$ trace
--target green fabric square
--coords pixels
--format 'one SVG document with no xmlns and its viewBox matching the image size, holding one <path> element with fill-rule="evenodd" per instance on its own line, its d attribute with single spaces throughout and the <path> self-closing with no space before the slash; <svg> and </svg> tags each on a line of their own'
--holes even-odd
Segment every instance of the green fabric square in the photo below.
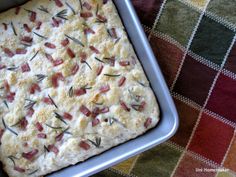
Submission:
<svg viewBox="0 0 236 177">
<path fill-rule="evenodd" d="M 157 25 L 154 29 L 158 31 L 169 35 L 177 41 L 184 46 L 186 46 L 195 26 L 196 26 L 200 14 L 184 4 L 178 1 L 174 0 L 168 0 L 165 6 L 161 16 Z"/>
<path fill-rule="evenodd" d="M 131 173 L 138 176 L 147 177 L 153 176 L 164 177 L 169 177 L 174 169 L 180 157 L 182 152 L 179 151 L 165 144 L 162 144 L 150 150 L 145 152 L 140 156 L 133 169 Z"/>
<path fill-rule="evenodd" d="M 234 35 L 233 31 L 218 23 L 205 16 L 204 16 L 195 35 L 191 47 L 190 45 L 190 50 L 199 55 L 206 58 L 208 60 L 219 65 L 221 64 L 228 49 L 232 41 Z"/>
<path fill-rule="evenodd" d="M 123 175 L 116 173 L 108 169 L 103 171 L 102 171 L 96 174 L 91 176 L 92 177 L 123 177 Z"/>
<path fill-rule="evenodd" d="M 207 8 L 207 11 L 211 12 L 221 17 L 234 24 L 236 24 L 236 1 L 234 0 L 211 0 Z"/>
</svg>

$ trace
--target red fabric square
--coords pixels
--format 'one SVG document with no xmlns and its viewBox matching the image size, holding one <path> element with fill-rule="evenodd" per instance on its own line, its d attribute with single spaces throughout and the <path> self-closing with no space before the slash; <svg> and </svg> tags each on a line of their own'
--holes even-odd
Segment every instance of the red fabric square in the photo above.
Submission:
<svg viewBox="0 0 236 177">
<path fill-rule="evenodd" d="M 200 105 L 203 105 L 207 97 L 209 91 L 214 79 L 217 72 L 209 67 L 202 64 L 192 58 L 191 56 L 187 55 L 185 61 L 178 79 L 174 88 L 174 91 L 194 101 Z"/>
<path fill-rule="evenodd" d="M 222 74 L 221 73 L 217 81 L 206 107 L 210 110 L 222 116 L 231 121 L 236 123 L 236 80 L 234 80 Z"/>
<path fill-rule="evenodd" d="M 179 116 L 180 121 L 179 122 L 179 127 L 176 133 L 171 139 L 173 141 L 177 144 L 185 147 L 187 144 L 191 135 L 193 128 L 197 120 L 199 114 L 199 110 L 197 110 L 193 108 L 179 100 L 175 99 L 174 98 L 175 103 Z"/>
<path fill-rule="evenodd" d="M 181 160 L 178 167 L 177 168 L 173 176 L 176 177 L 214 177 L 216 173 L 214 172 L 208 172 L 203 170 L 206 169 L 213 169 L 213 168 L 205 163 L 190 156 L 186 154 L 184 154 L 184 156 Z"/>
<path fill-rule="evenodd" d="M 225 67 L 227 69 L 235 73 L 236 75 L 236 44 L 235 42 L 233 47 L 234 48 L 232 48 L 227 60 Z"/>
<path fill-rule="evenodd" d="M 232 127 L 204 113 L 203 114 L 200 121 L 192 140 L 188 149 L 199 154 L 220 164 L 227 150 L 231 140 L 233 136 L 234 130 Z"/>
<path fill-rule="evenodd" d="M 144 1 L 136 0 L 132 0 L 132 2 L 139 17 L 142 23 L 151 28 L 154 23 L 159 10 L 160 10 L 161 5 L 163 1 L 164 0 L 152 0 Z"/>
<path fill-rule="evenodd" d="M 155 36 L 152 36 L 150 40 L 150 43 L 161 69 L 166 80 L 168 86 L 170 87 L 173 82 L 183 57 L 184 52 L 174 45 L 166 41 Z"/>
</svg>

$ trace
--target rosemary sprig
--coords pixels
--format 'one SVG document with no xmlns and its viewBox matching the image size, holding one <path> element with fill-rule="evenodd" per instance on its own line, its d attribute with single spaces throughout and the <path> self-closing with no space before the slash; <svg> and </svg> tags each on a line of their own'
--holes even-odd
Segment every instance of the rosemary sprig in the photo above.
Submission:
<svg viewBox="0 0 236 177">
<path fill-rule="evenodd" d="M 5 106 L 9 109 L 9 108 L 8 104 L 6 100 L 3 101 L 3 102 Z"/>
<path fill-rule="evenodd" d="M 47 152 L 50 152 L 48 148 L 44 145 L 44 159 L 45 157 Z"/>
<path fill-rule="evenodd" d="M 67 9 L 65 9 L 61 11 L 56 14 L 55 17 L 56 17 L 60 18 L 64 20 L 68 20 L 67 17 Z"/>
<path fill-rule="evenodd" d="M 108 36 L 109 35 L 112 39 L 112 35 L 109 29 L 107 29 Z"/>
<path fill-rule="evenodd" d="M 83 10 L 83 8 L 81 0 L 79 0 L 79 5 L 80 3 L 81 10 Z"/>
<path fill-rule="evenodd" d="M 115 122 L 118 123 L 124 127 L 126 127 L 124 124 L 117 119 L 113 117 L 109 117 L 111 118 L 108 118 L 109 125 L 111 125 Z"/>
<path fill-rule="evenodd" d="M 29 109 L 33 107 L 37 102 L 29 99 L 24 99 L 29 102 L 24 106 L 26 109 Z"/>
<path fill-rule="evenodd" d="M 63 127 L 55 127 L 50 125 L 46 123 L 45 125 L 49 127 L 50 128 L 59 130 L 57 129 L 63 129 Z"/>
<path fill-rule="evenodd" d="M 114 44 L 117 44 L 120 40 L 122 38 L 117 38 Z"/>
<path fill-rule="evenodd" d="M 105 24 L 106 22 L 107 21 L 103 21 L 97 18 L 95 22 L 96 23 L 101 23 Z"/>
<path fill-rule="evenodd" d="M 7 157 L 10 161 L 11 160 L 14 166 L 16 165 L 15 162 L 14 158 L 15 159 L 19 159 L 14 156 L 11 155 Z"/>
<path fill-rule="evenodd" d="M 61 132 L 63 133 L 72 135 L 72 133 L 67 131 L 71 128 L 69 127 L 66 128 L 66 129 Z"/>
<path fill-rule="evenodd" d="M 54 112 L 56 118 L 63 122 L 63 123 L 67 125 L 67 123 L 63 118 L 63 116 L 62 116 L 56 112 Z"/>
<path fill-rule="evenodd" d="M 12 29 L 15 36 L 17 36 L 17 35 L 13 22 L 10 23 Z"/>
<path fill-rule="evenodd" d="M 37 78 L 37 82 L 40 82 L 46 78 L 47 76 L 42 74 L 39 74 L 35 75 Z"/>
<path fill-rule="evenodd" d="M 7 70 L 12 71 L 14 71 L 18 69 L 19 67 L 14 66 L 12 67 L 7 68 Z"/>
<path fill-rule="evenodd" d="M 136 82 L 138 83 L 142 86 L 145 87 L 149 87 L 143 83 L 139 81 Z"/>
<path fill-rule="evenodd" d="M 121 75 L 119 74 L 104 74 L 105 76 L 112 77 L 119 77 Z"/>
<path fill-rule="evenodd" d="M 83 61 L 83 63 L 85 63 L 90 69 L 91 71 L 92 69 L 90 65 L 89 65 L 87 61 Z"/>
<path fill-rule="evenodd" d="M 37 9 L 39 10 L 49 14 L 49 12 L 47 8 L 46 9 L 43 5 L 39 5 L 41 6 Z"/>
<path fill-rule="evenodd" d="M 30 175 L 31 175 L 37 172 L 39 169 L 37 169 L 33 171 L 29 173 L 27 174 Z"/>
<path fill-rule="evenodd" d="M 94 59 L 102 63 L 106 63 L 100 59 L 96 57 Z"/>
<path fill-rule="evenodd" d="M 35 32 L 33 32 L 34 34 L 41 38 L 45 39 L 45 40 L 49 38 Z"/>
<path fill-rule="evenodd" d="M 30 61 L 31 61 L 38 55 L 39 51 L 38 51 L 31 57 Z"/>
<path fill-rule="evenodd" d="M 86 87 L 89 85 L 87 84 L 85 85 L 80 88 L 88 90 L 93 88 L 91 87 Z"/>
<path fill-rule="evenodd" d="M 70 88 L 68 92 L 69 97 L 73 97 L 74 93 L 73 87 L 70 87 Z"/>
<path fill-rule="evenodd" d="M 9 131 L 17 136 L 18 136 L 18 134 L 6 125 L 4 118 L 2 118 L 2 122 L 5 129 L 9 130 Z"/>
<path fill-rule="evenodd" d="M 65 2 L 65 3 L 70 9 L 73 13 L 75 16 L 76 14 L 76 13 L 74 9 L 73 8 L 69 3 Z"/>
<path fill-rule="evenodd" d="M 84 47 L 84 44 L 79 40 L 66 34 L 65 35 L 65 36 L 77 44 L 82 45 L 80 46 Z"/>
<path fill-rule="evenodd" d="M 93 141 L 89 139 L 87 139 L 88 141 L 92 143 L 95 147 L 99 148 L 101 144 L 101 137 L 97 137 L 96 136 L 95 141 Z"/>
<path fill-rule="evenodd" d="M 99 8 L 99 4 L 97 4 L 96 9 L 96 15 L 98 15 Z"/>
<path fill-rule="evenodd" d="M 54 101 L 48 93 L 48 96 L 51 101 L 56 108 L 58 108 L 58 107 L 55 103 Z"/>
<path fill-rule="evenodd" d="M 33 13 L 33 11 L 28 9 L 24 9 L 26 8 L 23 9 L 29 13 Z"/>
</svg>

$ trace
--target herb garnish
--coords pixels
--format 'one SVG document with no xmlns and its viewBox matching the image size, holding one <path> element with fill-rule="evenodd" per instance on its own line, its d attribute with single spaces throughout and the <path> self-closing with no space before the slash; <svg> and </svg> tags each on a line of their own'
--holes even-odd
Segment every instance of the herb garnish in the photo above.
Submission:
<svg viewBox="0 0 236 177">
<path fill-rule="evenodd" d="M 95 147 L 99 148 L 101 144 L 101 137 L 97 137 L 96 136 L 95 141 L 93 141 L 89 139 L 87 139 L 88 141 L 92 143 Z"/>
<path fill-rule="evenodd" d="M 47 37 L 43 36 L 42 35 L 35 32 L 32 32 L 39 37 L 45 39 L 49 39 Z"/>
<path fill-rule="evenodd" d="M 2 118 L 2 121 L 4 128 L 8 130 L 17 136 L 18 136 L 18 134 L 6 125 L 5 120 L 4 122 L 4 118 Z"/>
<path fill-rule="evenodd" d="M 11 27 L 16 37 L 17 35 L 13 22 L 9 23 L 11 24 Z"/>
<path fill-rule="evenodd" d="M 32 57 L 30 60 L 31 61 L 36 57 L 39 52 L 38 50 Z"/>
<path fill-rule="evenodd" d="M 65 36 L 74 42 L 82 46 L 83 48 L 84 46 L 84 44 L 79 40 L 66 34 L 65 35 Z"/>
<path fill-rule="evenodd" d="M 121 38 L 119 38 L 117 39 L 116 40 L 114 44 L 117 44 Z"/>
<path fill-rule="evenodd" d="M 48 96 L 51 101 L 56 108 L 58 108 L 58 107 L 55 103 L 54 101 L 48 93 Z"/>
<path fill-rule="evenodd" d="M 100 59 L 96 57 L 94 59 L 102 63 L 106 63 Z"/>
<path fill-rule="evenodd" d="M 104 74 L 105 76 L 112 77 L 119 77 L 121 75 L 119 74 Z"/>
<path fill-rule="evenodd" d="M 61 11 L 56 14 L 55 16 L 62 19 L 67 20 L 69 20 L 65 17 L 67 17 L 67 9 L 65 9 Z"/>
<path fill-rule="evenodd" d="M 27 174 L 30 175 L 31 175 L 37 172 L 39 169 L 37 169 L 35 170 L 30 173 Z"/>
<path fill-rule="evenodd" d="M 97 4 L 96 9 L 96 16 L 98 14 L 99 8 L 99 4 Z"/>
<path fill-rule="evenodd" d="M 12 71 L 14 71 L 18 69 L 20 67 L 16 67 L 15 66 L 7 68 L 7 70 Z"/>
<path fill-rule="evenodd" d="M 75 16 L 76 14 L 76 13 L 74 9 L 73 8 L 69 3 L 65 2 L 65 3 L 70 9 L 73 13 Z"/>
<path fill-rule="evenodd" d="M 67 123 L 63 118 L 63 116 L 62 116 L 56 112 L 54 112 L 56 118 L 63 122 L 63 123 L 67 125 Z"/>
<path fill-rule="evenodd" d="M 79 0 L 80 5 L 81 9 L 82 11 L 83 9 L 83 8 L 81 0 Z"/>
<path fill-rule="evenodd" d="M 42 74 L 39 74 L 35 75 L 37 78 L 37 82 L 40 82 L 46 78 L 47 76 Z"/>
<path fill-rule="evenodd" d="M 3 102 L 5 106 L 9 109 L 9 108 L 8 104 L 6 100 L 3 101 Z"/>
<path fill-rule="evenodd" d="M 29 102 L 28 103 L 28 105 L 27 103 L 24 107 L 27 109 L 29 109 L 33 107 L 36 103 L 37 102 L 29 99 L 24 99 Z"/>
<path fill-rule="evenodd" d="M 83 61 L 83 63 L 85 63 L 90 69 L 91 71 L 92 69 L 90 65 L 89 65 L 87 61 Z"/>
<path fill-rule="evenodd" d="M 109 125 L 111 125 L 115 122 L 118 123 L 123 126 L 126 127 L 124 124 L 117 119 L 112 117 L 111 117 L 109 118 L 108 119 Z"/>
<path fill-rule="evenodd" d="M 69 97 L 73 97 L 74 94 L 73 87 L 70 87 L 69 91 L 68 92 Z"/>
<path fill-rule="evenodd" d="M 41 6 L 37 9 L 43 11 L 44 12 L 49 14 L 49 13 L 48 9 L 41 5 L 39 5 Z"/>
<path fill-rule="evenodd" d="M 11 160 L 14 166 L 16 165 L 15 162 L 14 158 L 15 159 L 19 159 L 17 157 L 11 155 L 7 157 L 7 158 Z"/>
<path fill-rule="evenodd" d="M 139 81 L 137 81 L 140 85 L 144 87 L 149 87 L 147 86 L 143 83 Z"/>
<path fill-rule="evenodd" d="M 53 129 L 62 129 L 64 127 L 55 127 L 50 125 L 46 123 L 45 125 Z"/>
</svg>

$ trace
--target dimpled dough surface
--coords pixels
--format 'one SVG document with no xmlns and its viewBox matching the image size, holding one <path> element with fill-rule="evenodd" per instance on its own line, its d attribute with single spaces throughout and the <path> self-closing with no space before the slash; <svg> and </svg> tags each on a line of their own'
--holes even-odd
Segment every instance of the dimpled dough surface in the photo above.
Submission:
<svg viewBox="0 0 236 177">
<path fill-rule="evenodd" d="M 9 10 L 0 14 L 0 58 L 0 136 L 1 140 L 0 151 L 0 158 L 6 171 L 9 176 L 40 176 L 87 159 L 125 141 L 135 138 L 156 125 L 159 119 L 159 109 L 155 97 L 142 68 L 128 39 L 123 25 L 112 1 L 98 0 L 54 0 L 32 0 L 20 7 Z"/>
</svg>

